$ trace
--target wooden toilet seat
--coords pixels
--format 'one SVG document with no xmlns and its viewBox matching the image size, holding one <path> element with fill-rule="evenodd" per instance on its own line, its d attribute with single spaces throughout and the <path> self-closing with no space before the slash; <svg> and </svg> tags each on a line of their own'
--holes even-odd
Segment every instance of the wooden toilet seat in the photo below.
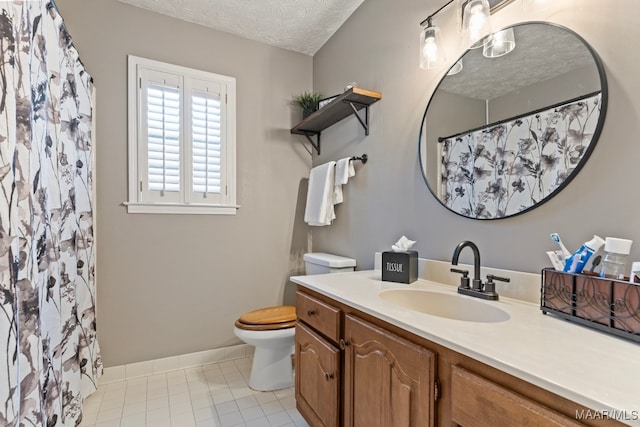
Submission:
<svg viewBox="0 0 640 427">
<path fill-rule="evenodd" d="M 235 322 L 235 326 L 240 329 L 259 331 L 284 329 L 294 327 L 296 319 L 295 306 L 276 306 L 274 307 L 269 307 L 252 311 L 244 314 Z"/>
</svg>

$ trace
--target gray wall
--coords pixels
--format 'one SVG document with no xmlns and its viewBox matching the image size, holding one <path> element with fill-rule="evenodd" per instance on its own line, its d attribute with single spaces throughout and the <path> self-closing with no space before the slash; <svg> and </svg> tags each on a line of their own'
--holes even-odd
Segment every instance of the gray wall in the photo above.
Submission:
<svg viewBox="0 0 640 427">
<path fill-rule="evenodd" d="M 489 119 L 491 123 L 503 120 L 535 110 L 543 108 L 590 93 L 601 90 L 601 86 L 597 69 L 593 67 L 583 67 L 550 79 L 535 83 L 504 95 L 490 100 L 489 105 Z"/>
<path fill-rule="evenodd" d="M 300 116 L 287 105 L 292 95 L 312 88 L 312 58 L 167 17 L 111 0 L 56 0 L 57 4 L 87 69 L 94 79 L 97 90 L 97 251 L 98 335 L 106 367 L 216 348 L 240 343 L 233 334 L 233 323 L 241 313 L 261 307 L 280 304 L 291 289 L 287 278 L 302 271 L 301 256 L 307 249 L 307 229 L 302 221 L 305 190 L 301 183 L 308 174 L 312 160 L 299 137 L 290 135 L 289 128 Z M 236 216 L 127 214 L 121 203 L 127 200 L 126 54 L 135 55 L 226 75 L 237 77 L 237 176 L 239 209 Z"/>
<path fill-rule="evenodd" d="M 425 127 L 426 139 L 420 141 L 421 145 L 426 141 L 431 141 L 422 148 L 421 153 L 426 156 L 426 171 L 429 183 L 438 182 L 438 166 L 440 162 L 440 144 L 435 142 L 438 138 L 450 136 L 466 130 L 482 126 L 486 123 L 486 102 L 441 90 L 436 92 L 430 103 Z"/>
<path fill-rule="evenodd" d="M 314 164 L 366 151 L 370 159 L 345 188 L 345 202 L 336 208 L 337 219 L 331 227 L 313 229 L 313 249 L 339 253 L 357 258 L 359 269 L 372 268 L 374 251 L 386 250 L 403 234 L 414 240 L 421 257 L 450 261 L 452 251 L 458 242 L 468 239 L 478 243 L 485 266 L 535 272 L 548 265 L 545 251 L 557 248 L 549 238 L 549 232 L 559 232 L 567 246 L 573 251 L 593 235 L 625 237 L 635 240 L 631 258 L 640 260 L 639 198 L 638 194 L 640 147 L 640 102 L 636 99 L 640 91 L 640 54 L 628 42 L 640 39 L 639 3 L 634 0 L 567 0 L 553 3 L 550 10 L 524 17 L 520 1 L 515 2 L 496 14 L 495 28 L 527 20 L 547 20 L 569 27 L 585 38 L 602 57 L 609 82 L 609 106 L 603 133 L 590 159 L 576 178 L 557 196 L 535 210 L 516 217 L 492 221 L 471 220 L 456 215 L 442 207 L 428 191 L 420 174 L 417 152 L 417 140 L 424 107 L 446 68 L 434 73 L 418 68 L 418 23 L 443 3 L 439 1 L 397 0 L 391 8 L 386 0 L 365 1 L 333 38 L 314 57 L 314 89 L 329 93 L 339 91 L 346 82 L 355 81 L 362 87 L 380 91 L 383 99 L 371 107 L 371 134 L 366 138 L 353 117 L 323 132 L 323 155 L 314 158 Z M 461 55 L 453 8 L 449 7 L 434 19 L 447 43 L 447 58 L 457 58 Z M 471 261 L 468 253 L 464 262 Z"/>
</svg>

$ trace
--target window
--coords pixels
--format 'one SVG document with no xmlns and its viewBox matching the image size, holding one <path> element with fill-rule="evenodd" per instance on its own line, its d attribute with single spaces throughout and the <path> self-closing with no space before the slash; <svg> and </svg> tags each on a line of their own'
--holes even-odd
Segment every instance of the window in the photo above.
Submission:
<svg viewBox="0 0 640 427">
<path fill-rule="evenodd" d="M 128 59 L 129 138 L 129 200 L 126 204 L 129 213 L 235 214 L 237 208 L 235 194 L 235 84 L 234 78 L 163 63 L 129 55 Z"/>
</svg>

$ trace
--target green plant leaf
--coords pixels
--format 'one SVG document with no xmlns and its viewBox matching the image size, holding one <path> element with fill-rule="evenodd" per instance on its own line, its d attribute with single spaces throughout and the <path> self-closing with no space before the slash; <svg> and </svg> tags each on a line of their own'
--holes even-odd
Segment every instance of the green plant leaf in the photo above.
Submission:
<svg viewBox="0 0 640 427">
<path fill-rule="evenodd" d="M 321 93 L 305 91 L 300 94 L 293 97 L 291 104 L 300 108 L 303 110 L 308 108 L 312 108 L 317 109 L 319 101 L 324 98 Z"/>
</svg>

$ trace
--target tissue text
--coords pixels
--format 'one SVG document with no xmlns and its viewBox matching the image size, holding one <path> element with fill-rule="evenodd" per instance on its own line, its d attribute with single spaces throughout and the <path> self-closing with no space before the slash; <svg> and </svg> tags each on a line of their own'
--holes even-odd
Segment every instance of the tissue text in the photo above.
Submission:
<svg viewBox="0 0 640 427">
<path fill-rule="evenodd" d="M 387 262 L 386 265 L 387 271 L 393 272 L 397 272 L 399 273 L 403 272 L 403 264 L 399 263 L 397 263 Z"/>
</svg>

